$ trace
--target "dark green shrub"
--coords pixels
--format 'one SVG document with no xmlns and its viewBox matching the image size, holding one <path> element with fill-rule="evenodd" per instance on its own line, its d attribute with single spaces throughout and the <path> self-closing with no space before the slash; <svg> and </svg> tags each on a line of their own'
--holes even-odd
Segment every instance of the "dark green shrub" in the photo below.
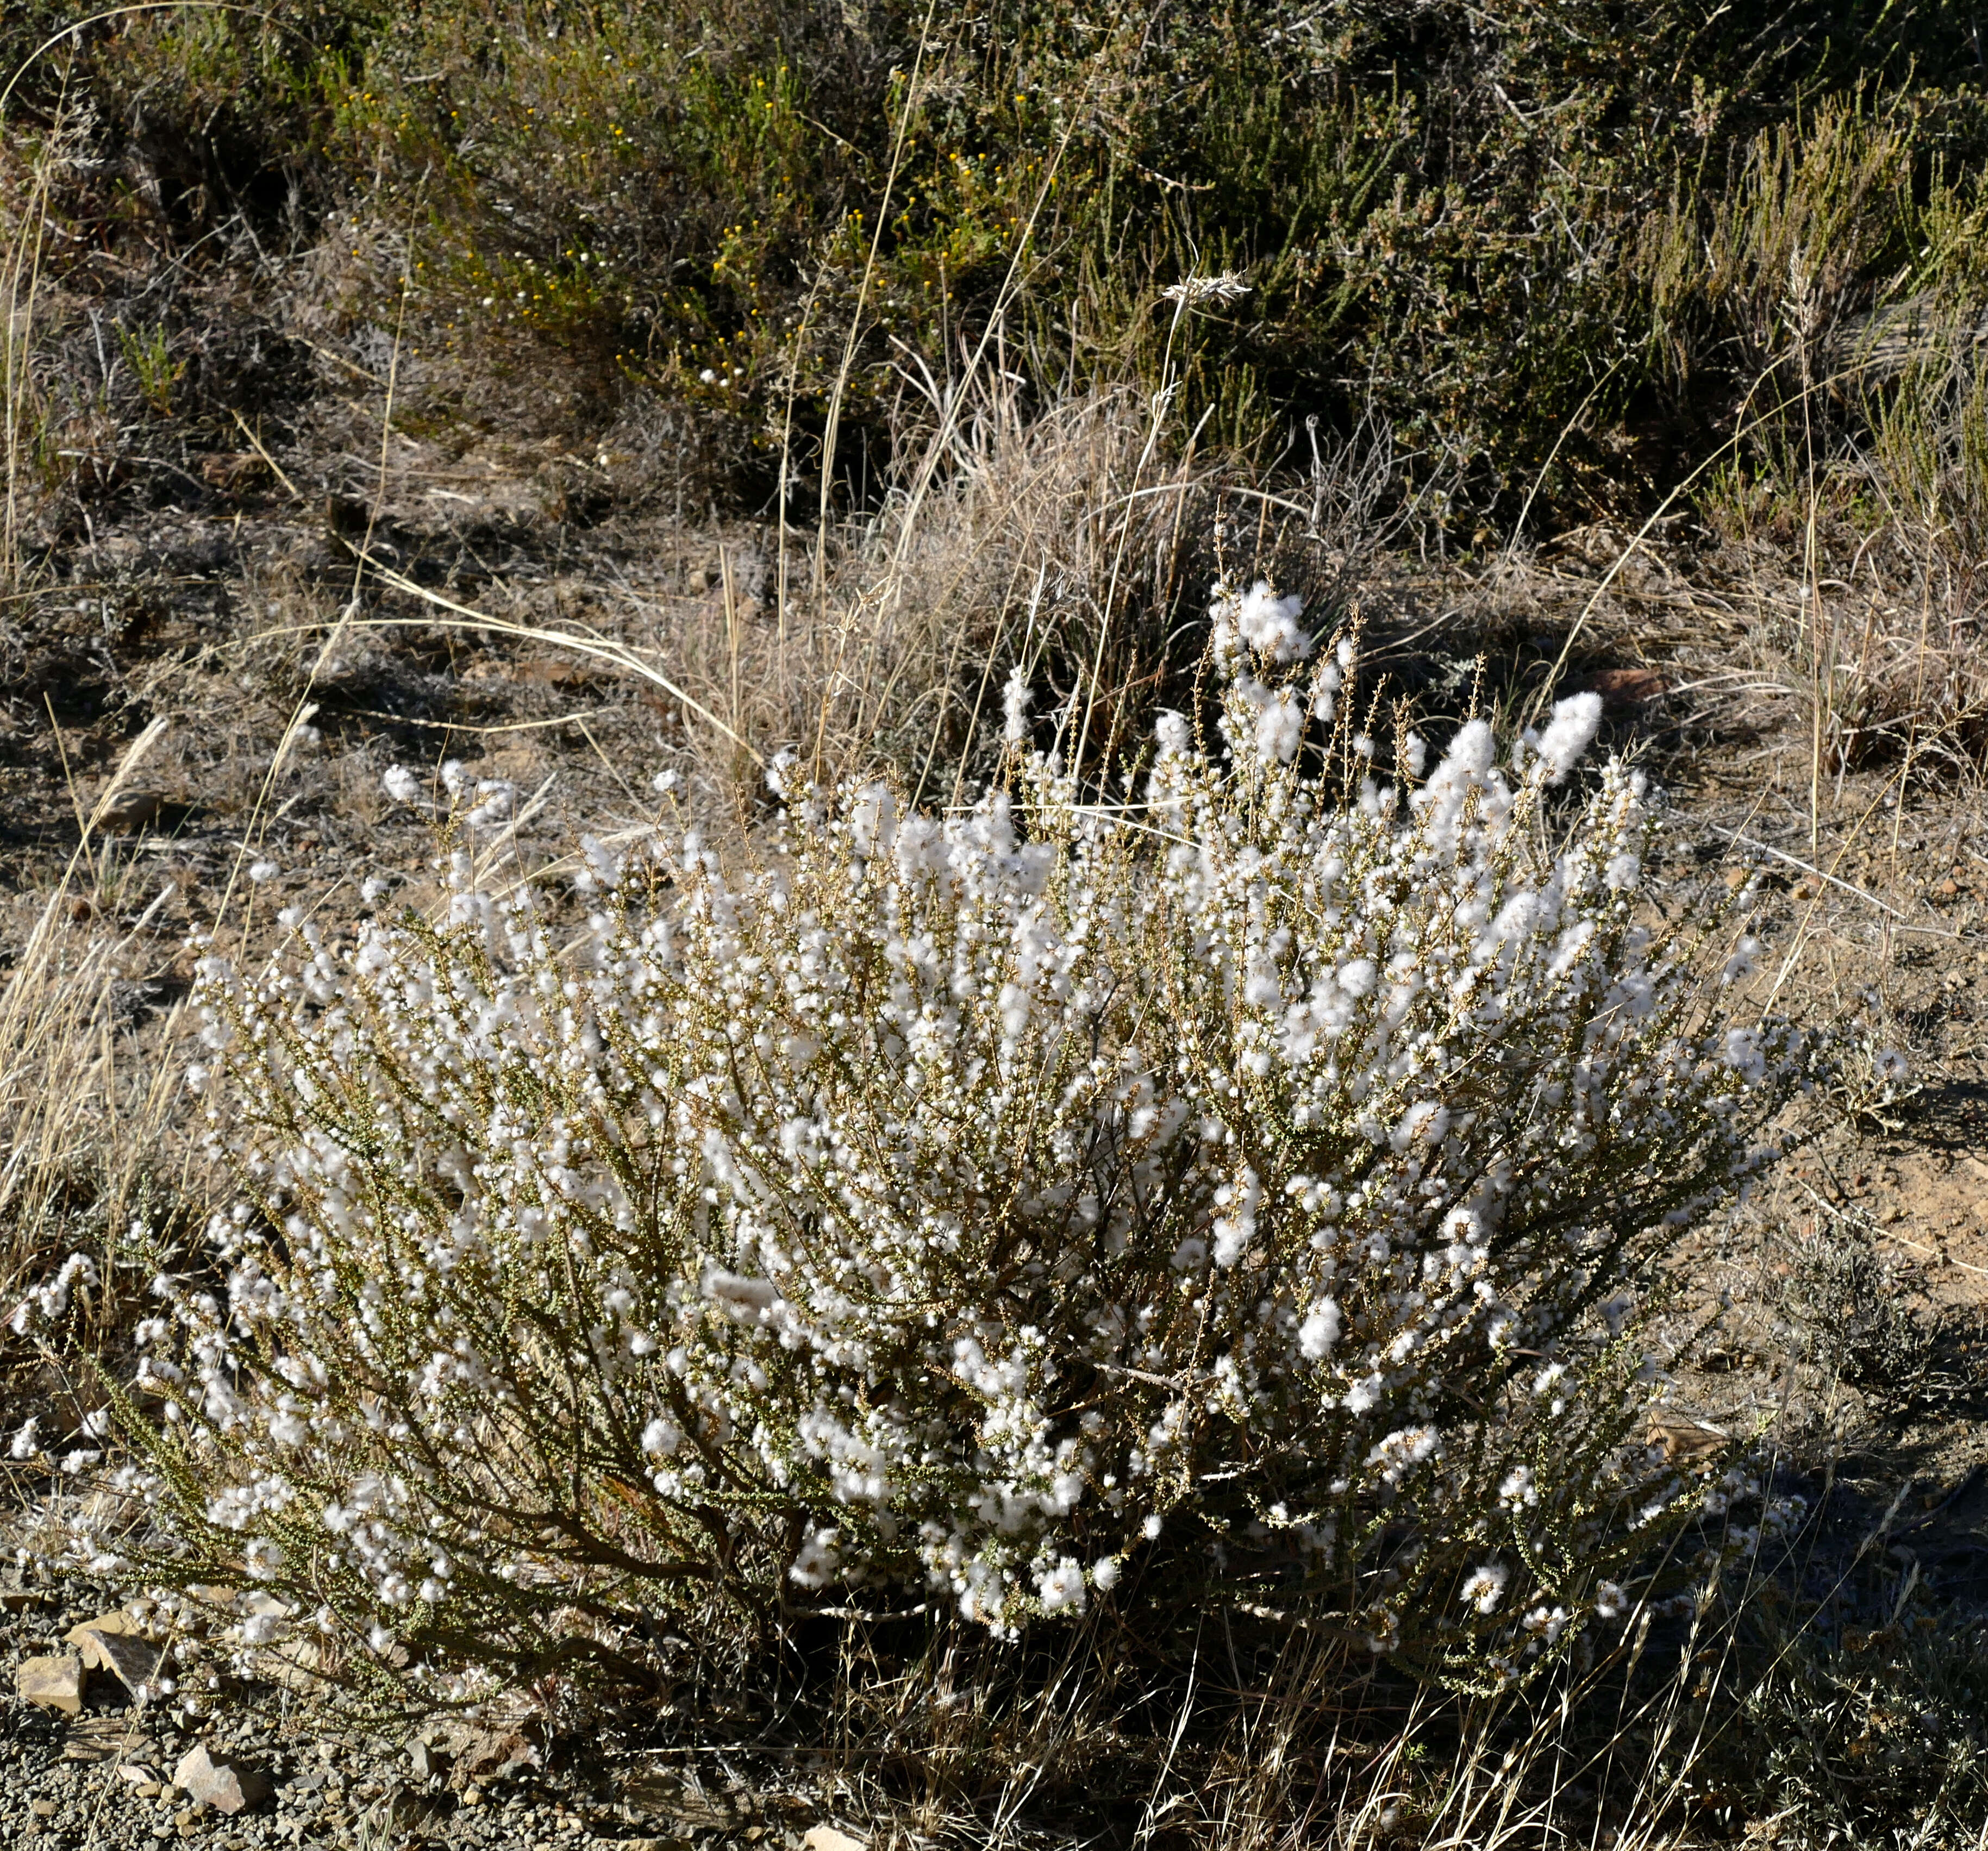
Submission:
<svg viewBox="0 0 1988 1851">
<path fill-rule="evenodd" d="M 194 9 L 110 21 L 33 66 L 15 106 L 45 110 L 63 81 L 91 100 L 105 156 L 93 210 L 161 217 L 188 238 L 228 218 L 353 240 L 341 309 L 395 323 L 410 279 L 408 337 L 432 363 L 431 414 L 510 420 L 553 373 L 569 383 L 546 417 L 594 426 L 631 387 L 667 400 L 698 472 L 734 499 L 813 513 L 827 460 L 830 500 L 867 501 L 990 329 L 1036 390 L 1178 376 L 1186 426 L 1270 459 L 1300 442 L 1303 420 L 1383 427 L 1415 474 L 1455 475 L 1473 508 L 1510 513 L 1541 473 L 1568 509 L 1643 494 L 1727 431 L 1756 377 L 1822 327 L 1965 273 L 1984 126 L 1959 8 L 1520 0 L 1494 16 L 1448 0 L 1134 9 L 1090 20 L 1064 0 L 1008 0 L 971 19 L 874 4 L 448 0 L 406 12 L 336 0 L 282 0 L 257 15 Z M 1176 325 L 1158 292 L 1188 275 L 1241 272 L 1251 293 Z M 0 52 L 19 56 L 59 14 L 43 5 L 9 23 Z"/>
</svg>

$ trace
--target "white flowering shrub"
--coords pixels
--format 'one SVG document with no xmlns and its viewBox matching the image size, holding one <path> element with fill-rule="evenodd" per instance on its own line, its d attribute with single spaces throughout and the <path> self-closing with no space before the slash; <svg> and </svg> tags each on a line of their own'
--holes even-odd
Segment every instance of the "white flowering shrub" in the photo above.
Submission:
<svg viewBox="0 0 1988 1851">
<path fill-rule="evenodd" d="M 795 795 L 778 845 L 737 874 L 694 839 L 593 864 L 602 908 L 576 941 L 543 893 L 475 891 L 466 850 L 445 922 L 368 925 L 343 943 L 306 921 L 268 970 L 202 967 L 213 1140 L 239 1176 L 242 1199 L 210 1231 L 225 1292 L 167 1279 L 127 1419 L 140 1454 L 73 1525 L 73 1549 L 140 1579 L 259 1588 L 244 1646 L 301 1636 L 333 1660 L 453 1697 L 559 1662 L 637 1663 L 658 1630 L 820 1603 L 927 1597 L 1004 1633 L 1107 1599 L 1156 1557 L 1185 1593 L 1244 1589 L 1367 1646 L 1465 1677 L 1513 1676 L 1621 1604 L 1641 1552 L 1690 1517 L 1726 1461 L 1669 1465 L 1644 1440 L 1655 1373 L 1638 1335 L 1658 1260 L 1772 1148 L 1763 1132 L 1802 1067 L 1791 1031 L 1726 1019 L 1711 918 L 1657 932 L 1638 891 L 1655 824 L 1636 775 L 1611 764 L 1583 802 L 1548 801 L 1592 738 L 1598 704 L 1577 696 L 1500 766 L 1486 723 L 1466 725 L 1425 779 L 1411 737 L 1398 789 L 1378 785 L 1341 703 L 1344 652 L 1314 656 L 1291 602 L 1264 589 L 1216 603 L 1219 741 L 1168 715 L 1119 806 L 1085 801 L 1054 758 L 1025 748 L 1023 695 L 1012 689 L 1008 782 L 956 815 L 911 815 L 887 785 Z"/>
</svg>

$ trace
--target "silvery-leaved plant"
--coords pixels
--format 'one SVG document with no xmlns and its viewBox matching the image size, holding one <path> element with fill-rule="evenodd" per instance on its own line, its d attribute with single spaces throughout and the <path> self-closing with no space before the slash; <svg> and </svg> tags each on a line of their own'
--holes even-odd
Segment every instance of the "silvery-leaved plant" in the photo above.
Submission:
<svg viewBox="0 0 1988 1851">
<path fill-rule="evenodd" d="M 1641 1565 L 1730 1481 L 1729 1460 L 1668 1463 L 1648 1444 L 1650 1295 L 1680 1231 L 1743 1184 L 1774 1147 L 1769 1124 L 1806 1069 L 1792 1030 L 1733 1015 L 1736 899 L 1665 931 L 1640 890 L 1655 829 L 1639 775 L 1616 763 L 1563 791 L 1596 730 L 1599 704 L 1577 695 L 1503 756 L 1484 721 L 1463 725 L 1427 775 L 1412 735 L 1384 785 L 1345 695 L 1351 650 L 1314 648 L 1296 604 L 1262 586 L 1215 600 L 1212 734 L 1173 714 L 1104 802 L 1026 741 L 1026 689 L 1013 687 L 1002 782 L 957 812 L 916 814 L 890 784 L 790 792 L 779 839 L 737 870 L 693 837 L 590 863 L 601 908 L 576 939 L 542 893 L 478 891 L 465 850 L 445 919 L 364 925 L 343 941 L 299 917 L 283 956 L 254 974 L 210 958 L 200 972 L 211 1138 L 241 1187 L 209 1230 L 215 1287 L 166 1277 L 123 1417 L 137 1453 L 70 1516 L 69 1549 L 134 1581 L 257 1589 L 234 1639 L 453 1698 L 560 1664 L 635 1666 L 661 1632 L 816 1606 L 928 1599 L 1006 1634 L 1112 1599 L 1234 1597 L 1470 1681 L 1517 1677 L 1634 1599 Z"/>
</svg>

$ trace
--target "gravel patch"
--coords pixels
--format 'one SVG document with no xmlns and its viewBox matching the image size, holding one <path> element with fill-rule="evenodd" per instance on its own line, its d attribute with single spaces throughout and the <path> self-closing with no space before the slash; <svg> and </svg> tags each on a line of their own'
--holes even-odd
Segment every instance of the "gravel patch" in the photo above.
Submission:
<svg viewBox="0 0 1988 1851">
<path fill-rule="evenodd" d="M 387 1846 L 491 1846 L 493 1851 L 564 1851 L 608 1844 L 627 1851 L 807 1851 L 809 1828 L 820 1812 L 795 1794 L 708 1790 L 644 1753 L 585 1737 L 545 1744 L 539 1767 L 466 1773 L 469 1763 L 492 1764 L 498 1751 L 472 1744 L 455 1755 L 430 1731 L 401 1738 L 346 1730 L 324 1709 L 277 1687 L 245 1686 L 208 1715 L 191 1714 L 169 1698 L 139 1704 L 109 1669 L 86 1668 L 81 1713 L 72 1718 L 15 1695 L 15 1673 L 26 1659 L 75 1651 L 65 1635 L 116 1606 L 106 1592 L 76 1582 L 0 1584 L 0 1659 L 6 1678 L 0 1705 L 0 1792 L 8 1801 L 5 1843 L 22 1851 L 149 1851 L 184 1843 L 224 1851 L 303 1845 L 384 1851 Z M 267 1795 L 232 1816 L 200 1803 L 173 1779 L 189 1754 L 204 1746 L 211 1762 L 229 1762 L 267 1780 Z"/>
</svg>

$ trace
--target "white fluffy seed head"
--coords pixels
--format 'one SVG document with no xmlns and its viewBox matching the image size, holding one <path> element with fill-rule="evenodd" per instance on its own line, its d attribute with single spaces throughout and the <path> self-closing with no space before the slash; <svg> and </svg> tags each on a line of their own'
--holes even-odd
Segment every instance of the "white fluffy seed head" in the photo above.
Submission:
<svg viewBox="0 0 1988 1851">
<path fill-rule="evenodd" d="M 1011 670 L 1003 690 L 1004 741 L 1009 747 L 1019 748 L 1026 739 L 1030 693 L 1026 676 L 1019 664 Z"/>
<path fill-rule="evenodd" d="M 1550 722 L 1533 748 L 1547 782 L 1562 783 L 1593 742 L 1602 717 L 1602 701 L 1598 693 L 1586 691 L 1557 702 Z"/>
</svg>

